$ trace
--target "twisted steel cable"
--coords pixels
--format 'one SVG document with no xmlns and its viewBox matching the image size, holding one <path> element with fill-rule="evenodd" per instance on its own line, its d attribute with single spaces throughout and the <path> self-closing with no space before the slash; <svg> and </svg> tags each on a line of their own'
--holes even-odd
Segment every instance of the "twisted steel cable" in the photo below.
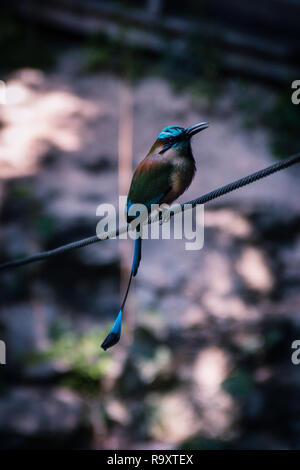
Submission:
<svg viewBox="0 0 300 470">
<path fill-rule="evenodd" d="M 174 211 L 170 211 L 170 217 L 181 211 L 188 203 L 192 208 L 197 205 L 204 204 L 210 201 L 218 198 L 224 195 L 268 176 L 276 172 L 280 171 L 300 162 L 300 153 L 298 153 L 258 171 L 207 193 L 195 199 L 177 206 Z M 0 265 L 0 270 L 10 268 L 21 266 L 35 262 L 45 260 L 53 256 L 55 256 L 96 243 L 109 238 L 117 237 L 121 234 L 127 232 L 132 229 L 128 223 L 127 225 L 111 232 L 107 232 L 70 243 L 48 251 L 34 254 L 30 256 L 19 259 L 6 262 Z M 146 223 L 155 222 L 158 218 L 158 216 L 154 218 L 149 217 Z"/>
</svg>

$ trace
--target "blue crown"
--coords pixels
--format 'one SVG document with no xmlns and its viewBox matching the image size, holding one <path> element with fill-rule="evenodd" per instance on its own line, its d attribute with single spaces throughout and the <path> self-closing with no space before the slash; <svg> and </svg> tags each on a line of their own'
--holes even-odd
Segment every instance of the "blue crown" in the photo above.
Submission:
<svg viewBox="0 0 300 470">
<path fill-rule="evenodd" d="M 186 130 L 182 127 L 178 126 L 169 126 L 163 129 L 162 130 L 158 136 L 159 139 L 169 138 L 172 137 L 176 137 L 183 133 Z"/>
</svg>

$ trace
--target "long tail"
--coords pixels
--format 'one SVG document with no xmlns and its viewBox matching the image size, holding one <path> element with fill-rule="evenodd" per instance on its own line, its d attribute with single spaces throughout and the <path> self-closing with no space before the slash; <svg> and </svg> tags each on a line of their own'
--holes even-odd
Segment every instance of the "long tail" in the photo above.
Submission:
<svg viewBox="0 0 300 470">
<path fill-rule="evenodd" d="M 107 336 L 101 345 L 105 352 L 109 348 L 115 345 L 119 340 L 121 335 L 122 323 L 122 318 L 123 312 L 131 284 L 132 278 L 136 276 L 139 266 L 141 258 L 141 252 L 142 240 L 140 237 L 136 239 L 135 244 L 133 260 L 131 272 L 127 288 L 120 310 L 112 328 Z"/>
<path fill-rule="evenodd" d="M 142 237 L 138 237 L 135 241 L 134 254 L 133 258 L 132 271 L 132 276 L 135 277 L 137 273 L 141 259 Z"/>
</svg>

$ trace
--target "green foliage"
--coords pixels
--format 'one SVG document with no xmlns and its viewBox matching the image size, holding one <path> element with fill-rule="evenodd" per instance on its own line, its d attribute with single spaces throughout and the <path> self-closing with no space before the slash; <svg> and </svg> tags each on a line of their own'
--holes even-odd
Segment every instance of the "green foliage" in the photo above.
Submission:
<svg viewBox="0 0 300 470">
<path fill-rule="evenodd" d="M 1 66 L 9 70 L 11 69 L 24 67 L 41 68 L 46 68 L 54 64 L 54 55 L 49 44 L 48 36 L 37 28 L 30 24 L 30 30 L 27 25 L 16 19 L 3 11 L 0 18 L 0 46 Z"/>
<path fill-rule="evenodd" d="M 199 436 L 188 440 L 183 442 L 179 447 L 179 450 L 222 450 L 227 448 L 227 444 L 220 440 L 216 439 L 210 439 L 202 437 Z"/>
<path fill-rule="evenodd" d="M 28 297 L 30 290 L 28 283 L 24 282 L 24 278 L 26 277 L 26 272 L 25 267 L 21 267 L 13 272 L 6 276 L 1 279 L 1 290 L 3 298 L 5 298 L 7 302 L 12 301 L 16 302 L 17 301 Z M 20 250 L 16 254 L 16 258 L 21 258 L 27 256 L 28 252 Z"/>
<path fill-rule="evenodd" d="M 153 63 L 157 60 L 157 57 L 149 52 L 149 50 L 142 46 L 136 45 L 129 45 L 121 36 L 118 38 L 111 38 L 101 32 L 92 37 L 87 50 L 87 69 L 90 71 L 111 71 L 124 78 L 134 81 L 143 77 L 151 73 Z"/>
<path fill-rule="evenodd" d="M 171 47 L 166 45 L 161 64 L 161 69 L 165 75 L 178 90 L 187 88 L 195 94 L 207 96 L 211 99 L 216 98 L 220 89 L 220 84 L 218 80 L 220 75 L 221 64 L 221 60 L 215 48 L 196 35 L 193 35 L 188 39 L 179 48 L 176 43 L 172 43 Z"/>
<path fill-rule="evenodd" d="M 265 346 L 268 350 L 272 349 L 280 344 L 283 340 L 284 336 L 283 332 L 278 329 L 273 329 L 266 334 L 265 341 Z"/>
<path fill-rule="evenodd" d="M 258 126 L 263 126 L 269 133 L 269 139 L 271 150 L 275 156 L 281 158 L 299 152 L 300 146 L 300 135 L 298 127 L 300 116 L 300 105 L 294 105 L 291 101 L 291 92 L 289 87 L 283 91 L 280 90 L 271 98 L 267 100 L 261 90 L 258 92 L 249 85 L 240 82 L 236 89 L 238 92 L 237 102 L 238 108 L 241 114 L 243 126 L 247 129 L 252 129 Z"/>
<path fill-rule="evenodd" d="M 25 200 L 29 200 L 33 199 L 33 192 L 29 185 L 18 183 L 20 184 L 16 184 L 12 187 L 11 194 L 12 196 L 18 199 Z"/>
<path fill-rule="evenodd" d="M 300 113 L 300 105 L 294 105 L 291 101 L 290 91 L 288 87 L 288 92 L 280 93 L 269 110 L 267 112 L 265 117 L 267 125 L 271 132 L 271 148 L 275 155 L 280 157 L 285 156 L 299 152 L 300 146 L 300 135 L 299 131 Z"/>
<path fill-rule="evenodd" d="M 252 392 L 254 385 L 253 379 L 249 372 L 245 370 L 239 369 L 241 370 L 237 370 L 223 382 L 222 388 L 235 398 L 245 398 L 248 394 Z"/>
<path fill-rule="evenodd" d="M 66 385 L 82 393 L 94 395 L 99 393 L 100 383 L 101 379 L 106 375 L 111 365 L 111 358 L 100 349 L 100 339 L 103 335 L 103 329 L 90 332 L 80 336 L 69 332 L 61 333 L 57 335 L 58 331 L 56 330 L 57 339 L 54 340 L 48 351 L 34 355 L 29 358 L 30 362 L 39 362 L 57 360 L 61 361 L 68 372 L 64 381 Z"/>
<path fill-rule="evenodd" d="M 238 82 L 236 86 L 237 98 L 237 103 L 238 109 L 241 113 L 242 121 L 243 126 L 247 129 L 253 129 L 259 123 L 261 124 L 264 118 L 264 116 L 268 107 L 261 93 L 254 88 L 254 90 L 247 84 L 242 82 Z"/>
<path fill-rule="evenodd" d="M 216 50 L 195 35 L 181 43 L 180 47 L 168 37 L 164 39 L 165 44 L 160 52 L 154 52 L 141 45 L 131 45 L 121 36 L 112 39 L 103 33 L 99 33 L 91 38 L 87 51 L 87 70 L 92 71 L 96 70 L 113 72 L 124 78 L 134 81 L 153 74 L 160 75 L 168 79 L 173 85 L 176 90 L 188 88 L 195 93 L 207 96 L 211 98 L 216 97 L 218 89 L 217 82 L 220 70 L 220 60 Z"/>
<path fill-rule="evenodd" d="M 43 215 L 41 214 L 33 221 L 35 229 L 38 234 L 39 237 L 42 242 L 47 242 L 52 236 L 55 230 L 55 228 L 57 223 L 54 217 L 52 217 L 48 215 Z"/>
</svg>

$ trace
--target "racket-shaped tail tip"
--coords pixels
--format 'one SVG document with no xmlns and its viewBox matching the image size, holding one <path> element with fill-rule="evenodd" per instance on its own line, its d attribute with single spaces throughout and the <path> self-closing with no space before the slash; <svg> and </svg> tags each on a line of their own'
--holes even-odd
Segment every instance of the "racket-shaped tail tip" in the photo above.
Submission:
<svg viewBox="0 0 300 470">
<path fill-rule="evenodd" d="M 107 337 L 105 339 L 101 345 L 102 349 L 105 351 L 109 348 L 113 346 L 118 343 L 118 342 L 120 338 L 119 336 L 113 333 L 109 333 Z"/>
<path fill-rule="evenodd" d="M 101 346 L 104 351 L 118 343 L 121 335 L 122 317 L 122 311 L 121 309 L 114 324 L 112 328 L 107 336 L 101 345 Z"/>
</svg>

